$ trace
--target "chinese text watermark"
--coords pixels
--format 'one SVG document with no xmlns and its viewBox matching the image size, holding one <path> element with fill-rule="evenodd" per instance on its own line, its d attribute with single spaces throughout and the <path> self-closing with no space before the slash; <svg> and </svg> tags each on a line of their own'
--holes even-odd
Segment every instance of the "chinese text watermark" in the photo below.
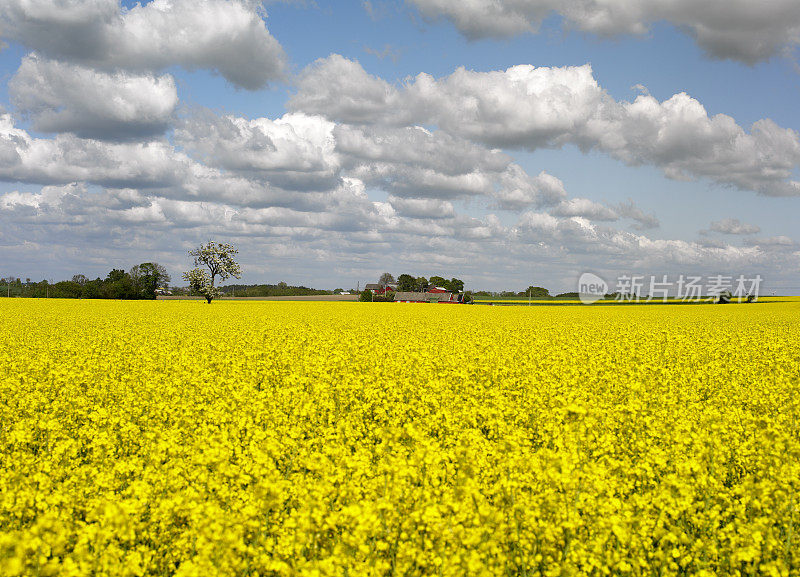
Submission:
<svg viewBox="0 0 800 577">
<path fill-rule="evenodd" d="M 727 302 L 732 299 L 753 301 L 757 300 L 763 279 L 760 275 L 751 276 L 741 275 L 721 275 L 698 276 L 681 274 L 676 276 L 662 275 L 620 275 L 616 280 L 616 285 L 613 291 L 609 291 L 609 285 L 600 277 L 594 273 L 586 272 L 581 275 L 578 282 L 578 295 L 581 301 L 588 305 L 603 299 L 621 302 L 638 302 L 667 301 L 696 302 L 707 300 Z"/>
</svg>

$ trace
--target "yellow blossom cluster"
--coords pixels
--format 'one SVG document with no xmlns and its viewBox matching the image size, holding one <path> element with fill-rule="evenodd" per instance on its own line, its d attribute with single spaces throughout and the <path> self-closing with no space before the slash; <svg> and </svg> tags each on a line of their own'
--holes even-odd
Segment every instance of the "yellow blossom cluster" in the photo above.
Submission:
<svg viewBox="0 0 800 577">
<path fill-rule="evenodd" d="M 0 576 L 355 576 L 766 575 L 781 577 L 800 574 L 800 302 L 757 303 L 745 306 L 575 307 L 500 307 L 347 303 L 150 301 L 134 302 L 1 299 L 0 308 Z"/>
</svg>

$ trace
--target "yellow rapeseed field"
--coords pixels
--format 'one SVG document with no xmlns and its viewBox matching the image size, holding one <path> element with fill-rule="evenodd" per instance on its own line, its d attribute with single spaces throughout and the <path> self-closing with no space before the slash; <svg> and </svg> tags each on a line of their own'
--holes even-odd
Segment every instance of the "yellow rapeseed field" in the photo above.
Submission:
<svg viewBox="0 0 800 577">
<path fill-rule="evenodd" d="M 350 303 L 239 302 L 122 302 L 1 299 L 0 318 L 0 576 L 274 575 L 343 576 L 398 575 L 763 575 L 800 575 L 800 301 L 745 305 L 516 307 Z"/>
</svg>

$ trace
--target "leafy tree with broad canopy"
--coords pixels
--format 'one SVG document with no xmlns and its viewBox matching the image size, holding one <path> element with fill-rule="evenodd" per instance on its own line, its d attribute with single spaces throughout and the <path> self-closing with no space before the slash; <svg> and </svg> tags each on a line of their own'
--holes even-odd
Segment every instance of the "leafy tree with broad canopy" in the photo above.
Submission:
<svg viewBox="0 0 800 577">
<path fill-rule="evenodd" d="M 524 296 L 529 296 L 535 298 L 550 297 L 549 290 L 543 287 L 530 286 L 522 293 L 518 294 Z"/>
<path fill-rule="evenodd" d="M 456 278 L 452 278 L 451 280 L 446 283 L 446 287 L 453 292 L 458 293 L 463 292 L 464 288 L 464 281 Z"/>
<path fill-rule="evenodd" d="M 407 274 L 400 274 L 397 279 L 397 285 L 398 291 L 405 292 L 412 292 L 416 290 L 417 283 L 415 278 L 411 275 Z"/>
<path fill-rule="evenodd" d="M 149 262 L 133 266 L 129 274 L 132 279 L 140 297 L 147 299 L 156 299 L 156 290 L 160 287 L 166 286 L 171 280 L 170 276 L 165 267 L 157 263 Z"/>
<path fill-rule="evenodd" d="M 103 298 L 126 299 L 137 299 L 137 292 L 132 279 L 129 274 L 122 269 L 112 269 L 108 274 L 103 284 Z"/>
<path fill-rule="evenodd" d="M 455 293 L 462 293 L 464 290 L 464 281 L 456 278 L 449 279 L 439 276 L 432 276 L 429 280 L 424 277 L 420 277 L 416 278 L 409 274 L 400 274 L 397 280 L 399 291 L 424 291 L 434 286 L 444 288 Z"/>
<path fill-rule="evenodd" d="M 385 272 L 380 276 L 378 284 L 381 288 L 385 288 L 387 286 L 395 283 L 395 279 L 391 273 Z"/>
<path fill-rule="evenodd" d="M 196 249 L 188 252 L 194 259 L 194 269 L 183 274 L 184 280 L 188 281 L 193 293 L 203 296 L 209 305 L 213 299 L 221 297 L 221 292 L 215 285 L 216 276 L 222 281 L 232 277 L 239 279 L 241 275 L 240 265 L 233 258 L 239 251 L 231 244 L 210 241 Z"/>
</svg>

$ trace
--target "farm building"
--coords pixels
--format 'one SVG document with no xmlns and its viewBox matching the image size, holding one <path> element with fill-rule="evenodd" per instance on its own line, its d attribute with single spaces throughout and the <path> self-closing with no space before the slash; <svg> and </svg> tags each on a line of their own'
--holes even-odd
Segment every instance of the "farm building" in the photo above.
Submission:
<svg viewBox="0 0 800 577">
<path fill-rule="evenodd" d="M 376 283 L 369 283 L 365 285 L 365 290 L 370 290 L 374 294 L 380 294 L 382 295 L 388 292 L 395 292 L 397 288 L 390 285 L 387 285 L 384 287 Z"/>
<path fill-rule="evenodd" d="M 462 302 L 462 295 L 454 294 L 447 291 L 439 292 L 428 291 L 430 292 L 399 292 L 395 293 L 394 302 L 416 303 L 458 303 Z"/>
</svg>

